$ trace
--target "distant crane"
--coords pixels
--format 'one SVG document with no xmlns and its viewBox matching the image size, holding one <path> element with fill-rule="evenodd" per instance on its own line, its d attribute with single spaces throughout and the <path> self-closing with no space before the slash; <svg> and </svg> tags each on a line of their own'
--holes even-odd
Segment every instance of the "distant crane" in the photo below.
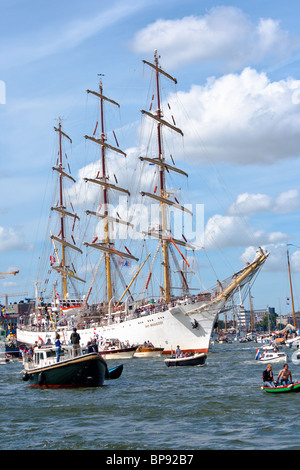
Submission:
<svg viewBox="0 0 300 470">
<path fill-rule="evenodd" d="M 14 270 L 16 271 L 6 272 L 0 272 L 0 278 L 2 278 L 2 276 L 9 275 L 15 275 L 19 273 L 19 270 Z"/>
<path fill-rule="evenodd" d="M 8 297 L 23 296 L 28 295 L 28 293 L 27 292 L 23 292 L 21 293 L 6 293 L 0 294 L 0 297 L 4 297 L 5 301 L 4 300 L 5 304 L 5 308 L 8 304 Z"/>
</svg>

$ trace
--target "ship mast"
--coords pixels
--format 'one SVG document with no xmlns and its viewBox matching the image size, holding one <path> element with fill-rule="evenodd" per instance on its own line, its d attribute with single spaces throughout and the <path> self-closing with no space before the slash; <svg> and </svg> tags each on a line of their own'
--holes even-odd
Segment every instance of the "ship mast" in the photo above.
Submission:
<svg viewBox="0 0 300 470">
<path fill-rule="evenodd" d="M 59 156 L 57 166 L 51 168 L 59 173 L 59 201 L 57 207 L 51 207 L 51 209 L 59 213 L 60 217 L 60 231 L 57 237 L 51 233 L 50 237 L 53 243 L 58 265 L 54 265 L 51 263 L 52 268 L 61 274 L 62 282 L 62 291 L 63 299 L 66 300 L 68 296 L 67 278 L 71 277 L 85 283 L 85 280 L 84 280 L 75 275 L 74 270 L 69 267 L 66 262 L 66 247 L 70 248 L 82 254 L 82 251 L 75 244 L 74 238 L 71 234 L 74 244 L 66 241 L 66 236 L 65 219 L 67 216 L 73 219 L 73 228 L 74 230 L 75 221 L 80 218 L 76 214 L 66 210 L 66 207 L 64 199 L 63 180 L 66 177 L 75 183 L 75 179 L 70 174 L 65 171 L 63 158 L 62 139 L 64 136 L 71 144 L 72 142 L 71 138 L 62 130 L 61 118 L 58 121 L 58 128 L 54 126 L 54 130 L 59 133 L 59 150 L 58 154 Z M 58 242 L 61 246 L 61 257 L 58 253 L 55 242 Z"/>
<path fill-rule="evenodd" d="M 62 242 L 62 253 L 61 266 L 64 270 L 66 265 L 65 252 L 65 246 L 63 242 L 65 238 L 64 216 L 63 213 L 60 219 L 61 221 L 61 231 L 60 229 L 61 235 L 60 235 Z M 59 167 L 62 171 L 63 168 L 62 159 L 62 130 L 61 121 L 59 118 L 59 126 L 58 130 L 59 134 Z M 60 206 L 61 210 L 64 206 L 63 201 L 63 186 L 62 181 L 63 179 L 61 174 L 59 180 L 59 188 Z M 63 274 L 62 279 L 62 286 L 63 298 L 66 299 L 67 295 L 67 278 L 65 274 Z M 71 142 L 73 141 L 68 137 Z"/>
<path fill-rule="evenodd" d="M 294 303 L 293 291 L 292 282 L 291 272 L 289 255 L 288 245 L 290 244 L 287 244 L 287 260 L 289 276 L 290 289 L 291 295 L 292 305 L 293 321 L 295 328 L 296 326 L 295 310 Z"/>
<path fill-rule="evenodd" d="M 170 276 L 169 257 L 168 246 L 170 242 L 169 240 L 162 240 L 163 262 L 164 277 L 165 299 L 166 303 L 170 301 Z M 156 114 L 159 120 L 162 118 L 162 114 L 160 98 L 160 89 L 159 76 L 158 61 L 157 52 L 155 51 L 154 57 L 154 61 L 156 69 L 156 78 L 157 100 L 157 109 Z M 161 128 L 162 124 L 158 122 L 157 127 L 158 151 L 158 157 L 161 162 L 164 163 L 165 159 L 162 148 L 162 130 Z M 164 166 L 159 166 L 159 172 L 160 194 L 162 198 L 166 196 L 165 177 L 165 170 Z M 165 204 L 161 201 L 161 215 L 162 213 L 161 228 L 163 233 L 167 230 L 166 215 L 166 209 Z"/>
<path fill-rule="evenodd" d="M 96 178 L 84 178 L 84 182 L 89 182 L 100 185 L 102 188 L 103 203 L 104 215 L 97 212 L 87 210 L 86 213 L 102 218 L 104 221 L 104 243 L 93 243 L 84 242 L 85 245 L 104 251 L 106 278 L 107 300 L 108 304 L 113 298 L 112 278 L 111 261 L 111 257 L 116 254 L 120 256 L 137 260 L 135 257 L 127 253 L 120 252 L 114 248 L 110 235 L 110 230 L 109 223 L 115 222 L 127 225 L 131 225 L 131 224 L 120 219 L 112 217 L 109 214 L 108 206 L 109 202 L 108 190 L 115 190 L 130 195 L 129 191 L 109 182 L 109 176 L 107 171 L 106 150 L 108 149 L 118 153 L 126 157 L 126 154 L 122 150 L 107 143 L 104 125 L 104 101 L 108 102 L 118 107 L 121 107 L 118 103 L 110 99 L 103 95 L 103 86 L 100 80 L 99 87 L 99 92 L 87 90 L 87 93 L 90 93 L 99 99 L 100 109 L 100 123 L 101 133 L 100 138 L 84 135 L 85 138 L 94 142 L 101 146 L 101 175 L 97 174 Z M 94 136 L 96 129 L 95 127 Z"/>
<path fill-rule="evenodd" d="M 177 80 L 160 68 L 159 64 L 157 51 L 155 49 L 154 56 L 154 64 L 144 60 L 142 61 L 155 70 L 156 88 L 157 109 L 155 114 L 142 110 L 140 111 L 154 120 L 157 124 L 157 133 L 158 157 L 153 159 L 142 157 L 139 159 L 157 164 L 159 171 L 159 188 L 160 196 L 151 193 L 141 192 L 143 196 L 145 195 L 159 201 L 161 210 L 161 224 L 159 230 L 159 234 L 155 234 L 155 232 L 149 233 L 150 236 L 160 238 L 161 240 L 163 258 L 164 288 L 164 298 L 167 303 L 171 300 L 170 269 L 169 249 L 171 243 L 176 247 L 180 254 L 177 244 L 192 248 L 192 246 L 179 240 L 173 240 L 170 236 L 170 229 L 168 223 L 168 218 L 167 205 L 171 206 L 191 214 L 191 212 L 182 206 L 170 200 L 167 192 L 166 183 L 166 171 L 171 170 L 184 175 L 189 176 L 183 171 L 178 169 L 173 166 L 166 163 L 165 158 L 162 141 L 162 128 L 165 126 L 182 135 L 183 137 L 183 132 L 178 128 L 167 121 L 163 119 L 163 113 L 161 105 L 160 86 L 160 74 L 165 76 L 176 84 Z"/>
<path fill-rule="evenodd" d="M 110 253 L 105 253 L 105 263 L 107 283 L 107 291 L 108 303 L 112 298 L 112 290 L 111 267 Z M 101 94 L 100 101 L 101 129 L 101 140 L 103 144 L 105 142 L 104 123 L 104 117 L 103 100 L 104 102 L 103 93 L 103 89 L 102 82 L 100 82 L 99 86 L 100 96 Z M 102 175 L 103 180 L 107 181 L 106 167 L 105 148 L 102 144 L 101 149 Z M 104 216 L 107 217 L 108 215 L 108 194 L 107 187 L 103 185 L 103 196 L 104 212 Z M 104 222 L 104 237 L 106 245 L 109 246 L 110 241 L 109 226 L 108 220 L 105 217 Z"/>
</svg>

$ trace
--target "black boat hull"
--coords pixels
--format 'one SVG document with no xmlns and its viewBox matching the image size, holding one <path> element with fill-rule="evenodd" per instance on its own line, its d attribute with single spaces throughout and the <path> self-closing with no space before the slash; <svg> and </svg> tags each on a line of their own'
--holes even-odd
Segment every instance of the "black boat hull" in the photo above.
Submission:
<svg viewBox="0 0 300 470">
<path fill-rule="evenodd" d="M 207 357 L 206 354 L 202 353 L 196 355 L 188 357 L 169 358 L 164 361 L 167 366 L 167 367 L 178 366 L 199 366 L 204 365 Z"/>
<path fill-rule="evenodd" d="M 23 380 L 28 381 L 28 384 L 32 386 L 47 387 L 52 387 L 56 388 L 61 387 L 91 387 L 102 386 L 107 375 L 107 366 L 105 361 L 97 353 L 92 353 L 51 365 L 32 370 L 23 370 Z"/>
</svg>

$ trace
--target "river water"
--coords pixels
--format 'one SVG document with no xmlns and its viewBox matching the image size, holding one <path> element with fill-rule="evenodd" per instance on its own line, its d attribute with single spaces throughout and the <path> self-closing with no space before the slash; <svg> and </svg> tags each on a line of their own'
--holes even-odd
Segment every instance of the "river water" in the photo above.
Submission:
<svg viewBox="0 0 300 470">
<path fill-rule="evenodd" d="M 163 358 L 135 358 L 123 361 L 124 371 L 119 379 L 106 382 L 105 386 L 98 388 L 72 389 L 39 389 L 29 387 L 27 382 L 22 382 L 22 362 L 13 362 L 0 366 L 1 421 L 0 432 L 0 449 L 17 450 L 195 450 L 267 450 L 300 449 L 300 394 L 276 395 L 267 394 L 260 389 L 263 365 L 254 359 L 257 344 L 251 343 L 242 344 L 235 342 L 231 344 L 215 344 L 209 353 L 204 367 L 167 368 Z M 300 366 L 288 361 L 295 380 L 300 378 Z M 274 376 L 281 368 L 283 364 L 273 364 Z M 116 366 L 116 361 L 108 361 L 109 368 Z"/>
</svg>

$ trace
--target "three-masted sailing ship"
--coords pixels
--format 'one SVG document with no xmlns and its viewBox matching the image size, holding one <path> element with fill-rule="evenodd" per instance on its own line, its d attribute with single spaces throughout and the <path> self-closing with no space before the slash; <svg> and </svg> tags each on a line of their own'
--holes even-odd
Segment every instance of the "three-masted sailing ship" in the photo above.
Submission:
<svg viewBox="0 0 300 470">
<path fill-rule="evenodd" d="M 117 259 L 128 259 L 139 264 L 134 280 L 149 259 L 150 253 L 145 259 L 141 259 L 126 248 L 121 250 L 111 237 L 111 224 L 130 225 L 130 222 L 109 213 L 109 195 L 111 191 L 130 195 L 129 191 L 113 183 L 108 172 L 107 160 L 108 156 L 107 152 L 117 152 L 123 159 L 127 156 L 120 148 L 108 144 L 104 124 L 104 103 L 109 103 L 116 107 L 120 105 L 103 94 L 103 87 L 100 81 L 99 91 L 86 90 L 100 101 L 100 137 L 86 135 L 85 139 L 96 143 L 101 150 L 101 168 L 93 178 L 85 178 L 86 184 L 98 186 L 102 197 L 101 209 L 96 211 L 88 210 L 87 214 L 103 220 L 103 237 L 100 242 L 96 236 L 92 242 L 83 242 L 87 249 L 98 251 L 105 264 L 105 298 L 101 303 L 101 315 L 98 322 L 90 328 L 78 329 L 83 344 L 87 343 L 95 334 L 103 338 L 117 338 L 121 341 L 139 345 L 149 340 L 155 347 L 164 347 L 164 353 L 169 354 L 178 344 L 183 352 L 208 352 L 211 334 L 217 316 L 234 295 L 250 282 L 261 268 L 269 254 L 259 249 L 253 262 L 248 264 L 241 270 L 222 282 L 217 281 L 217 286 L 208 291 L 203 291 L 200 287 L 196 294 L 191 295 L 186 270 L 177 262 L 177 273 L 181 281 L 182 296 L 173 293 L 171 261 L 179 252 L 181 262 L 188 264 L 187 260 L 182 251 L 194 248 L 184 237 L 182 241 L 173 236 L 169 213 L 169 209 L 192 213 L 189 209 L 179 203 L 167 186 L 167 177 L 171 171 L 186 179 L 187 174 L 166 159 L 164 148 L 163 133 L 169 131 L 183 136 L 182 131 L 177 126 L 166 119 L 162 108 L 161 91 L 161 76 L 177 84 L 176 79 L 164 71 L 159 64 L 159 58 L 155 50 L 154 62 L 143 61 L 146 67 L 150 67 L 155 79 L 156 112 L 142 110 L 142 117 L 151 121 L 156 135 L 156 155 L 143 155 L 139 157 L 140 161 L 155 168 L 158 180 L 153 191 L 139 191 L 143 199 L 154 201 L 159 207 L 159 222 L 155 230 L 151 229 L 144 235 L 158 242 L 157 250 L 150 264 L 151 268 L 144 286 L 144 293 L 147 292 L 153 271 L 153 262 L 159 249 L 162 255 L 163 285 L 159 285 L 160 293 L 156 301 L 149 295 L 135 303 L 130 287 L 133 281 L 126 285 L 122 295 L 115 293 L 112 272 Z M 18 339 L 23 342 L 32 343 L 44 333 L 32 333 L 24 328 L 18 332 Z M 61 259 L 56 269 L 62 274 L 64 291 L 66 277 L 74 275 L 64 261 L 64 256 L 62 251 Z M 62 224 L 60 237 L 53 237 L 53 241 L 59 243 L 63 249 L 72 247 L 65 241 Z M 66 212 L 62 199 L 57 210 L 63 217 L 72 217 L 76 221 L 76 214 Z M 65 176 L 61 163 L 57 169 L 62 177 Z M 43 339 L 52 338 L 53 332 L 46 332 Z M 125 297 L 130 298 L 131 308 L 129 311 Z M 88 303 L 91 286 L 86 295 L 85 304 Z M 60 128 L 59 133 L 60 137 L 64 135 Z M 69 326 L 64 334 L 69 334 Z"/>
</svg>

